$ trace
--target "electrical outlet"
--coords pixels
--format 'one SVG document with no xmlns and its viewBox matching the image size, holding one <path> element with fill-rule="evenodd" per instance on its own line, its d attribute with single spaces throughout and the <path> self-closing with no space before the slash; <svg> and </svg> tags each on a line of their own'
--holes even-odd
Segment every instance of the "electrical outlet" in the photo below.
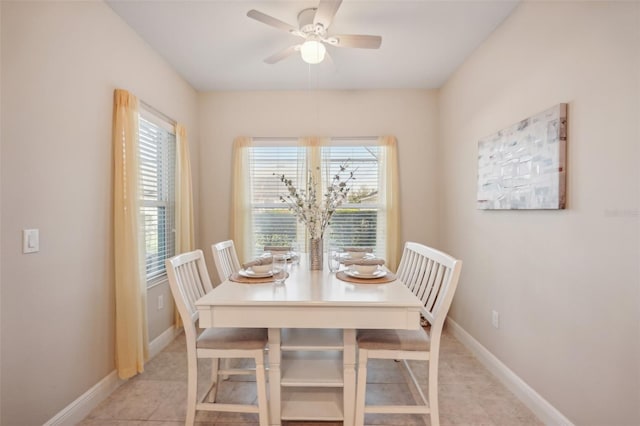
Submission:
<svg viewBox="0 0 640 426">
<path fill-rule="evenodd" d="M 163 295 L 159 295 L 158 297 L 157 304 L 157 309 L 159 310 L 163 309 L 164 305 L 164 300 Z"/>
<path fill-rule="evenodd" d="M 494 328 L 498 329 L 499 327 L 499 313 L 495 310 L 492 311 L 492 316 L 491 321 Z"/>
</svg>

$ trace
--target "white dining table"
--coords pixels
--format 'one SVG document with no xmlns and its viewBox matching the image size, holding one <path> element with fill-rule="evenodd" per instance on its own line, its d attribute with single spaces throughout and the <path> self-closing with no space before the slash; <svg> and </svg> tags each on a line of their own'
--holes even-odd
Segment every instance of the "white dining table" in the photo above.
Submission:
<svg viewBox="0 0 640 426">
<path fill-rule="evenodd" d="M 290 266 L 289 276 L 283 285 L 242 283 L 226 280 L 196 302 L 200 317 L 200 327 L 256 327 L 268 329 L 269 342 L 268 365 L 270 425 L 280 425 L 282 420 L 342 420 L 346 426 L 354 424 L 356 379 L 356 329 L 418 329 L 420 325 L 420 301 L 399 280 L 378 284 L 358 284 L 342 281 L 326 269 L 310 271 L 304 255 L 299 264 Z M 341 334 L 339 345 L 324 342 L 334 330 Z M 337 369 L 332 362 L 339 362 L 338 378 L 331 379 Z M 301 336 L 312 337 L 304 343 L 294 339 Z M 294 337 L 290 343 L 287 339 L 288 335 Z"/>
</svg>

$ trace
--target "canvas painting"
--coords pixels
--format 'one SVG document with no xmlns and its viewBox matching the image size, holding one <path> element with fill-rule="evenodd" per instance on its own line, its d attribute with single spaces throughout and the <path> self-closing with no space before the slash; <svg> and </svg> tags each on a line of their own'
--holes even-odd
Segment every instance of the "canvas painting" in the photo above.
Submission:
<svg viewBox="0 0 640 426">
<path fill-rule="evenodd" d="M 478 143 L 478 168 L 477 209 L 565 209 L 566 152 L 567 130 L 567 103 L 561 103 L 547 110 L 523 120 L 496 133 L 482 139 Z"/>
</svg>

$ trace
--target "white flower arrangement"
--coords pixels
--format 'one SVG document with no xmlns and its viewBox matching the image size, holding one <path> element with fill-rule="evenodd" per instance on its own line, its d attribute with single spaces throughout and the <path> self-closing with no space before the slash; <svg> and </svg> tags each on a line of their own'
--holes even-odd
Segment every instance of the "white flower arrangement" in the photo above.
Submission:
<svg viewBox="0 0 640 426">
<path fill-rule="evenodd" d="M 288 194 L 280 198 L 296 216 L 297 220 L 305 225 L 311 239 L 323 238 L 326 229 L 337 208 L 346 200 L 351 189 L 352 182 L 355 178 L 353 171 L 346 172 L 349 164 L 345 163 L 340 166 L 339 172 L 334 175 L 324 194 L 322 204 L 317 198 L 317 185 L 313 173 L 309 172 L 305 189 L 300 190 L 294 186 L 291 179 L 287 179 L 284 174 L 277 175 L 281 182 L 286 186 Z"/>
</svg>

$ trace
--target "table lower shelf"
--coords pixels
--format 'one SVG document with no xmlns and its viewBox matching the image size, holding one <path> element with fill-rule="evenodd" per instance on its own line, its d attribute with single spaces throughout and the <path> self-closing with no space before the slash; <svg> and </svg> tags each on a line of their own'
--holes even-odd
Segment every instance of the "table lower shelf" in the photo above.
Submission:
<svg viewBox="0 0 640 426">
<path fill-rule="evenodd" d="M 341 421 L 344 419 L 343 408 L 343 395 L 342 388 L 287 388 L 282 390 L 281 410 L 281 416 L 282 420 L 300 420 L 323 421 Z"/>
<path fill-rule="evenodd" d="M 282 353 L 281 367 L 282 371 L 281 386 L 286 387 L 291 386 L 300 387 L 304 386 L 311 387 L 338 387 L 342 388 L 344 384 L 343 377 L 343 369 L 342 352 L 334 351 L 316 352 L 318 351 L 293 351 Z"/>
</svg>

